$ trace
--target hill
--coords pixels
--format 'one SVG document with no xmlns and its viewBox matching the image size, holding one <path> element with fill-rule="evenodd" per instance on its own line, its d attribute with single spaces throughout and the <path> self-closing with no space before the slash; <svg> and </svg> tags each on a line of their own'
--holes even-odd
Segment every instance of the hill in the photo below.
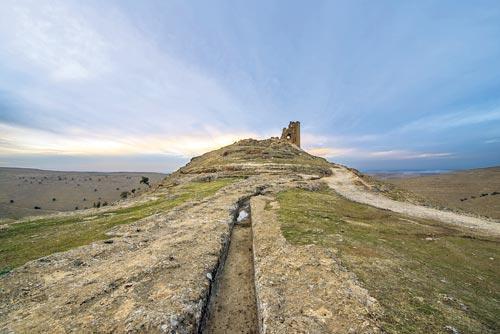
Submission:
<svg viewBox="0 0 500 334">
<path fill-rule="evenodd" d="M 492 167 L 488 168 L 476 169 L 432 175 L 423 175 L 408 177 L 400 177 L 396 175 L 389 177 L 384 177 L 383 180 L 401 189 L 412 192 L 433 202 L 442 207 L 459 210 L 489 217 L 496 219 L 500 219 L 500 167 Z"/>
<path fill-rule="evenodd" d="M 0 332 L 93 332 L 224 333 L 233 332 L 256 333 L 410 333 L 421 332 L 444 333 L 496 333 L 499 328 L 500 224 L 494 221 L 420 205 L 409 193 L 398 192 L 354 170 L 311 155 L 285 140 L 271 139 L 260 141 L 247 139 L 197 157 L 147 192 L 106 207 L 4 222 L 0 230 L 0 264 L 4 273 L 0 280 Z"/>
</svg>

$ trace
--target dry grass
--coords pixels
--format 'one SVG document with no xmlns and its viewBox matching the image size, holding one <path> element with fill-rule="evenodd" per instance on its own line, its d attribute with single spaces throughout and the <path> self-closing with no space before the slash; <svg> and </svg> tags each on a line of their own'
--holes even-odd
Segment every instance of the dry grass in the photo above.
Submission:
<svg viewBox="0 0 500 334">
<path fill-rule="evenodd" d="M 293 165 L 289 169 L 296 172 L 307 171 L 322 175 L 330 175 L 331 164 L 323 158 L 313 156 L 301 150 L 286 142 L 276 139 L 258 140 L 250 139 L 246 139 L 217 150 L 209 152 L 201 156 L 193 158 L 190 163 L 180 169 L 180 173 L 187 174 L 214 172 L 238 172 L 238 164 L 253 163 L 269 163 L 287 165 Z M 241 174 L 249 174 L 247 170 Z"/>
<path fill-rule="evenodd" d="M 440 206 L 464 211 L 496 219 L 500 219 L 500 167 L 478 169 L 444 174 L 403 178 L 393 178 L 385 179 L 384 182 L 392 184 L 399 188 L 416 194 L 431 201 L 436 203 Z"/>
<path fill-rule="evenodd" d="M 108 238 L 105 233 L 114 226 L 130 223 L 152 215 L 158 212 L 164 212 L 189 200 L 199 200 L 213 193 L 236 180 L 227 178 L 208 182 L 194 182 L 177 186 L 169 189 L 160 199 L 125 208 L 110 210 L 96 214 L 81 214 L 77 213 L 60 218 L 45 218 L 41 217 L 28 220 L 4 225 L 0 232 L 0 274 L 4 273 L 31 260 L 57 252 L 63 251 L 99 240 Z"/>
<path fill-rule="evenodd" d="M 464 231 L 456 227 L 433 221 L 412 218 L 349 201 L 330 191 L 313 192 L 299 189 L 279 193 L 280 208 L 279 212 L 283 235 L 291 242 L 297 244 L 315 244 L 334 249 L 346 267 L 355 273 L 373 297 L 379 300 L 385 311 L 382 321 L 384 329 L 390 333 L 448 333 L 453 326 L 461 333 L 495 333 L 499 331 L 500 297 L 500 268 L 499 264 L 500 254 L 499 239 Z"/>
</svg>

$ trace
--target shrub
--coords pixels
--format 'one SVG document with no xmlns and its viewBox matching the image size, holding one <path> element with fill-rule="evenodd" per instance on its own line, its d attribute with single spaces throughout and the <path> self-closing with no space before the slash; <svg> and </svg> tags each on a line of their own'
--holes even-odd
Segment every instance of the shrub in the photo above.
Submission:
<svg viewBox="0 0 500 334">
<path fill-rule="evenodd" d="M 78 210 L 79 209 L 77 205 L 75 208 L 75 210 Z"/>
<path fill-rule="evenodd" d="M 143 183 L 147 185 L 148 186 L 150 186 L 149 182 L 149 178 L 148 177 L 142 176 L 140 182 L 140 184 Z"/>
<path fill-rule="evenodd" d="M 94 192 L 97 192 L 99 190 L 96 188 L 95 187 Z"/>
<path fill-rule="evenodd" d="M 14 203 L 14 199 L 13 201 L 11 198 L 10 203 Z"/>
<path fill-rule="evenodd" d="M 102 206 L 107 206 L 108 204 L 107 200 L 106 202 L 105 200 L 102 204 Z"/>
<path fill-rule="evenodd" d="M 500 193 L 500 192 L 495 191 L 491 193 L 492 197 L 494 195 L 499 195 Z"/>
<path fill-rule="evenodd" d="M 56 202 L 56 198 L 52 198 L 53 203 L 55 200 Z"/>
<path fill-rule="evenodd" d="M 42 208 L 38 206 L 35 206 L 34 209 L 39 210 Z"/>
<path fill-rule="evenodd" d="M 134 189 L 131 190 L 132 193 L 135 193 L 136 191 L 135 187 Z"/>
<path fill-rule="evenodd" d="M 128 197 L 129 193 L 128 191 L 123 191 L 120 195 L 120 196 L 122 199 L 126 199 Z"/>
</svg>

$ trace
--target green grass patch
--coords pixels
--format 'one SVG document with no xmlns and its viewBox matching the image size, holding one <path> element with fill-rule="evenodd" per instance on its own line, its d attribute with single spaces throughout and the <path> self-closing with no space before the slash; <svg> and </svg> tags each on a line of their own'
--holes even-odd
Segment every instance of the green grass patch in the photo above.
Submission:
<svg viewBox="0 0 500 334">
<path fill-rule="evenodd" d="M 349 201 L 330 191 L 313 192 L 299 189 L 294 189 L 278 194 L 280 204 L 279 215 L 283 235 L 289 242 L 300 245 L 313 243 L 322 246 L 336 249 L 344 264 L 358 276 L 373 297 L 377 299 L 384 308 L 384 314 L 381 320 L 385 331 L 391 333 L 449 333 L 445 326 L 451 326 L 463 333 L 498 333 L 500 326 L 500 265 L 500 239 L 476 234 L 450 225 L 428 220 L 417 219 Z"/>
<path fill-rule="evenodd" d="M 72 215 L 59 218 L 41 218 L 9 224 L 7 228 L 0 230 L 0 275 L 4 274 L 16 267 L 35 259 L 57 252 L 63 251 L 99 240 L 108 238 L 105 233 L 111 228 L 118 225 L 130 223 L 157 213 L 164 212 L 190 200 L 198 200 L 214 194 L 218 190 L 237 180 L 233 178 L 226 178 L 208 182 L 194 182 L 174 187 L 164 194 L 160 194 L 161 198 L 129 207 L 114 210 L 107 208 L 97 213 L 84 215 L 76 212 Z"/>
</svg>

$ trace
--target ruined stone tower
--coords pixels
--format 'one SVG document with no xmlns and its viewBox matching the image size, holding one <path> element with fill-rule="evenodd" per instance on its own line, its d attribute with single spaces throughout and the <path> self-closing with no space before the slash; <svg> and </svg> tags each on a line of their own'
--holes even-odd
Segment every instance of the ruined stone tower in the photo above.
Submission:
<svg viewBox="0 0 500 334">
<path fill-rule="evenodd" d="M 288 128 L 283 128 L 282 132 L 281 139 L 286 140 L 300 147 L 300 122 L 298 121 L 291 121 L 289 124 Z"/>
</svg>

